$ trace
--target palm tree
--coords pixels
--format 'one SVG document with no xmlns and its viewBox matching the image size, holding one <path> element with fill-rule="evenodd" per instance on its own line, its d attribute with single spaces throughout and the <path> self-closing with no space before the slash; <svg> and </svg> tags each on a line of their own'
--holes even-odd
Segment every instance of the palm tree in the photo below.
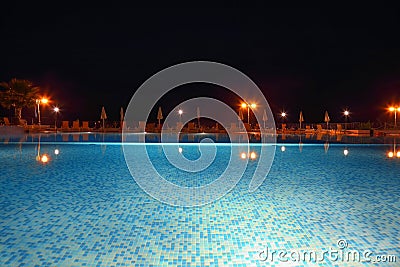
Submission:
<svg viewBox="0 0 400 267">
<path fill-rule="evenodd" d="M 35 105 L 35 102 L 38 97 L 39 87 L 33 85 L 32 81 L 26 80 L 22 80 L 14 78 L 9 82 L 1 82 L 0 87 L 4 89 L 0 91 L 0 105 L 8 109 L 14 109 L 14 115 L 20 120 L 22 116 L 22 108 L 27 107 L 31 107 Z"/>
</svg>

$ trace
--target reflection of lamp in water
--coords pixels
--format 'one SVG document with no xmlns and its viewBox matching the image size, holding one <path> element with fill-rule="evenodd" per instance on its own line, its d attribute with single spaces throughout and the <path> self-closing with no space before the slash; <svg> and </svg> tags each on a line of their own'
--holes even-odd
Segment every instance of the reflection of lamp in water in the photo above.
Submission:
<svg viewBox="0 0 400 267">
<path fill-rule="evenodd" d="M 181 147 L 178 148 L 179 153 L 183 153 L 181 152 L 183 151 Z"/>
<path fill-rule="evenodd" d="M 344 156 L 347 156 L 349 153 L 349 151 L 347 147 L 346 147 L 343 152 Z"/>
<path fill-rule="evenodd" d="M 400 158 L 400 150 L 396 151 L 396 141 L 394 138 L 393 143 L 393 151 L 389 151 L 387 154 L 388 157 L 391 158 L 395 157 Z"/>
<path fill-rule="evenodd" d="M 36 157 L 36 161 L 37 161 L 44 164 L 48 163 L 50 160 L 50 156 L 47 154 L 45 154 L 41 155 L 40 152 L 40 143 L 41 135 L 39 135 L 38 140 L 37 153 Z"/>
<path fill-rule="evenodd" d="M 284 146 L 282 146 L 281 149 L 282 152 L 285 152 L 286 151 L 286 147 Z"/>
<path fill-rule="evenodd" d="M 253 160 L 257 158 L 257 154 L 254 152 L 252 152 L 248 154 L 244 152 L 243 151 L 240 155 L 240 158 L 243 159 L 249 158 Z"/>
<path fill-rule="evenodd" d="M 39 133 L 38 140 L 37 151 L 36 160 L 39 161 L 40 161 L 40 142 L 41 136 Z"/>
<path fill-rule="evenodd" d="M 48 162 L 50 158 L 47 154 L 43 154 L 45 155 L 42 155 L 40 161 L 43 163 L 48 163 Z"/>
</svg>

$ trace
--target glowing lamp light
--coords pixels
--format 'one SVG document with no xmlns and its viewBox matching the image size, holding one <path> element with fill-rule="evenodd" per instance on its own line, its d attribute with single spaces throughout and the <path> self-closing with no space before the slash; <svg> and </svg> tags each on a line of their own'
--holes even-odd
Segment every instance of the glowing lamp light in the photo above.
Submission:
<svg viewBox="0 0 400 267">
<path fill-rule="evenodd" d="M 42 102 L 40 103 L 46 104 L 50 101 L 46 98 L 42 98 L 40 101 Z"/>
<path fill-rule="evenodd" d="M 399 150 L 396 154 L 397 158 L 400 158 L 400 152 Z"/>
<path fill-rule="evenodd" d="M 249 106 L 251 106 L 251 108 L 256 108 L 256 104 L 253 103 Z"/>
<path fill-rule="evenodd" d="M 251 160 L 252 159 L 256 159 L 257 156 L 255 152 L 251 152 L 250 155 Z"/>
<path fill-rule="evenodd" d="M 349 154 L 349 150 L 348 149 L 344 149 L 343 154 L 344 152 L 344 156 L 347 156 Z"/>
<path fill-rule="evenodd" d="M 241 155 L 241 159 L 246 159 L 247 156 L 246 153 L 242 152 L 244 153 L 241 153 L 240 157 Z"/>
<path fill-rule="evenodd" d="M 388 152 L 388 156 L 389 158 L 393 158 L 394 154 L 393 152 Z"/>
<path fill-rule="evenodd" d="M 246 103 L 242 103 L 241 106 L 242 108 L 246 108 L 247 106 L 247 104 Z"/>
<path fill-rule="evenodd" d="M 58 155 L 59 153 L 59 149 L 55 149 L 54 152 L 55 155 Z"/>
<path fill-rule="evenodd" d="M 47 154 L 46 154 L 42 155 L 42 157 L 40 159 L 41 162 L 44 163 L 48 163 L 50 158 L 49 157 Z"/>
<path fill-rule="evenodd" d="M 183 114 L 183 110 L 181 109 L 178 110 L 179 115 L 182 115 Z"/>
<path fill-rule="evenodd" d="M 178 149 L 179 153 L 182 153 L 183 150 L 180 146 Z"/>
<path fill-rule="evenodd" d="M 389 111 L 391 112 L 395 111 L 395 108 L 393 107 L 389 107 Z"/>
<path fill-rule="evenodd" d="M 282 146 L 281 149 L 282 152 L 285 152 L 286 151 L 286 147 L 284 146 Z"/>
<path fill-rule="evenodd" d="M 345 110 L 344 113 L 345 116 L 349 116 L 349 114 L 350 114 L 348 110 Z"/>
<path fill-rule="evenodd" d="M 54 107 L 53 111 L 54 109 L 54 112 L 58 113 L 60 110 L 58 107 Z"/>
<path fill-rule="evenodd" d="M 282 117 L 286 117 L 286 113 L 284 112 L 282 112 L 281 115 Z"/>
</svg>

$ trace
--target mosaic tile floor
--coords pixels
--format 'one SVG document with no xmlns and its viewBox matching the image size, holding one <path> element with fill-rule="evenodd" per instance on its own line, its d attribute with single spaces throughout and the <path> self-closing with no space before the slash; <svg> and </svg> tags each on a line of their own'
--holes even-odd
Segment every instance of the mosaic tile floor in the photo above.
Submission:
<svg viewBox="0 0 400 267">
<path fill-rule="evenodd" d="M 20 145 L 11 143 L 7 145 L 0 145 L 1 168 L 0 173 L 0 266 L 249 266 L 332 266 L 384 265 L 380 263 L 367 262 L 361 263 L 343 260 L 340 253 L 371 250 L 370 259 L 375 260 L 377 255 L 396 256 L 397 263 L 387 263 L 383 266 L 398 266 L 400 259 L 400 159 L 386 157 L 387 146 L 350 146 L 348 156 L 343 155 L 344 145 L 331 146 L 328 150 L 322 145 L 303 147 L 300 153 L 298 145 L 286 145 L 284 153 L 279 144 L 273 166 L 268 177 L 257 191 L 249 193 L 247 189 L 256 162 L 249 164 L 244 177 L 232 191 L 222 198 L 208 205 L 194 208 L 174 207 L 156 201 L 140 189 L 131 176 L 125 164 L 121 146 L 114 144 L 93 145 L 41 144 L 40 155 L 47 153 L 50 159 L 46 165 L 36 162 L 38 148 L 36 144 L 26 144 Z M 211 180 L 219 173 L 214 169 L 207 174 L 188 176 L 177 172 L 170 179 L 177 182 L 187 179 L 187 184 L 198 184 L 205 180 Z M 329 253 L 337 251 L 336 257 L 326 254 L 322 263 L 311 260 L 295 261 L 297 255 L 315 253 L 320 260 L 324 252 Z M 220 148 L 222 155 L 218 155 L 215 168 L 223 164 L 224 149 Z M 161 172 L 172 173 L 167 164 L 157 166 Z M 60 154 L 53 154 L 57 148 Z"/>
</svg>

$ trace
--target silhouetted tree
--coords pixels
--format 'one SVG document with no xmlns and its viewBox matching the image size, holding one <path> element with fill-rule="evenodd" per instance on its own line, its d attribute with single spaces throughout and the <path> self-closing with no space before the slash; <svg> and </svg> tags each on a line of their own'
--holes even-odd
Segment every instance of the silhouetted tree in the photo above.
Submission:
<svg viewBox="0 0 400 267">
<path fill-rule="evenodd" d="M 35 105 L 35 102 L 38 97 L 39 87 L 33 85 L 32 81 L 26 80 L 22 80 L 14 78 L 9 82 L 1 82 L 0 85 L 1 89 L 0 94 L 0 105 L 8 109 L 14 109 L 14 116 L 21 120 L 22 114 L 22 108 L 27 107 L 31 107 Z"/>
</svg>

